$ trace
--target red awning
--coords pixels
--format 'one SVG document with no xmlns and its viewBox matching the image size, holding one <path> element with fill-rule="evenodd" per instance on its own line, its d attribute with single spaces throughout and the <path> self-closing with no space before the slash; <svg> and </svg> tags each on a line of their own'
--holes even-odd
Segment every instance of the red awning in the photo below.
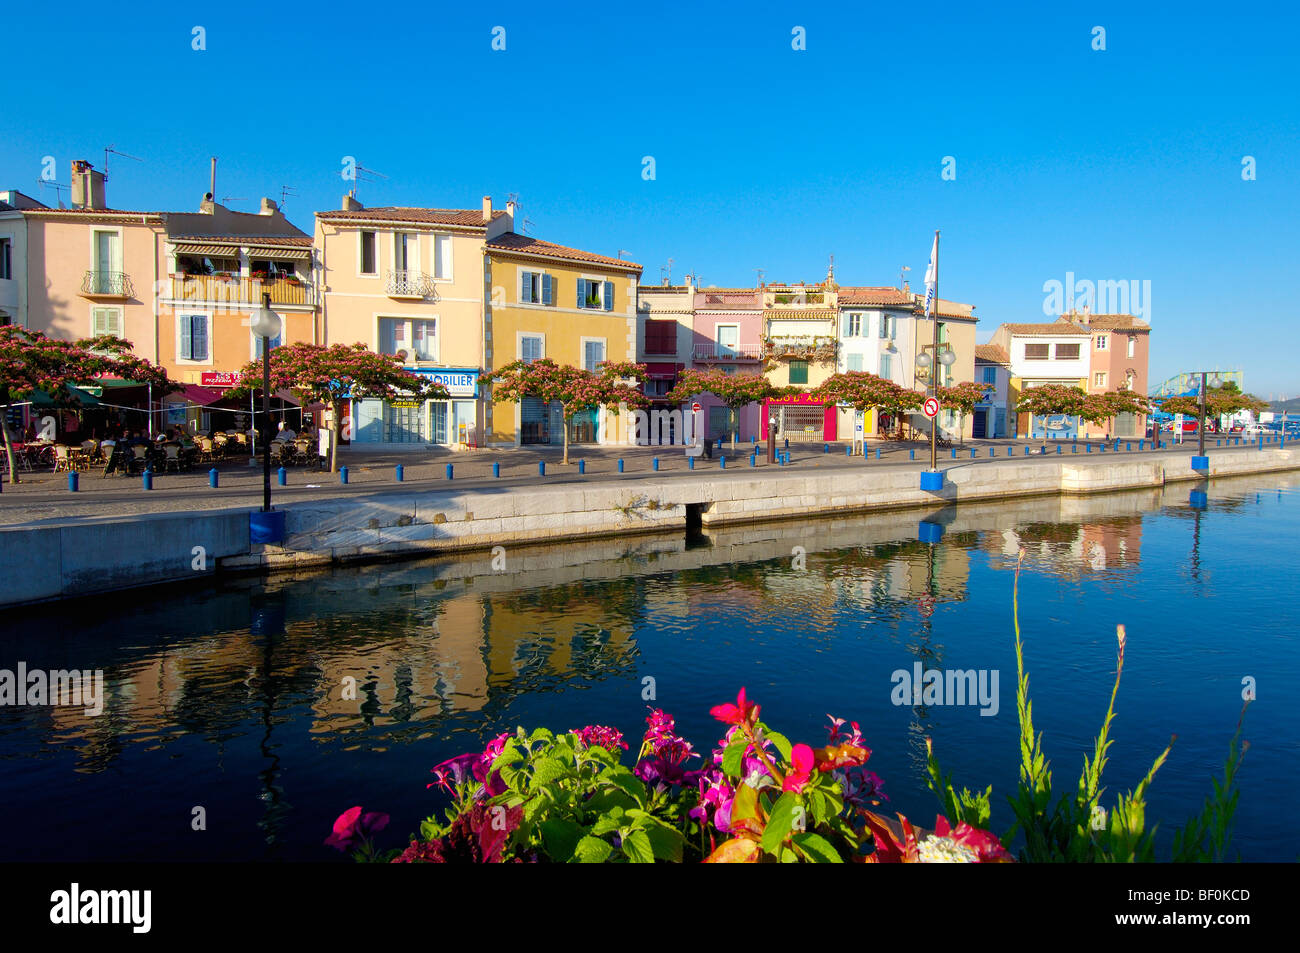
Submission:
<svg viewBox="0 0 1300 953">
<path fill-rule="evenodd" d="M 669 362 L 660 362 L 656 363 L 652 362 L 645 365 L 648 377 L 659 379 L 676 377 L 682 368 L 681 364 Z"/>
<path fill-rule="evenodd" d="M 188 404 L 194 404 L 204 406 L 210 405 L 223 398 L 223 391 L 212 388 L 194 384 L 188 384 L 181 389 L 162 398 L 162 403 L 183 401 Z"/>
</svg>

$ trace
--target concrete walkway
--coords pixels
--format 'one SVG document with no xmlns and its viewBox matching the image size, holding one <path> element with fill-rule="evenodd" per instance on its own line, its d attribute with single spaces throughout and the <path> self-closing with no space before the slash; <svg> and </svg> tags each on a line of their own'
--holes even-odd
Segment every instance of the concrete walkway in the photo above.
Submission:
<svg viewBox="0 0 1300 953">
<path fill-rule="evenodd" d="M 345 447 L 339 461 L 348 468 L 349 484 L 342 485 L 339 475 L 309 467 L 288 468 L 286 486 L 279 485 L 275 468 L 272 472 L 272 503 L 430 489 L 469 489 L 477 486 L 534 487 L 540 484 L 592 483 L 651 476 L 663 479 L 710 474 L 721 480 L 864 468 L 925 469 L 929 462 L 929 443 L 868 443 L 868 458 L 846 456 L 846 443 L 835 442 L 826 453 L 823 443 L 790 443 L 790 465 L 768 465 L 762 446 L 754 467 L 750 467 L 750 444 L 738 444 L 734 455 L 726 442 L 720 455 L 727 461 L 723 472 L 716 448 L 712 458 L 698 457 L 692 472 L 682 447 L 570 447 L 570 465 L 562 465 L 560 449 L 373 451 Z M 243 460 L 218 463 L 219 489 L 209 488 L 207 466 L 183 474 L 154 473 L 152 491 L 143 490 L 141 477 L 103 476 L 100 469 L 79 473 L 79 491 L 69 492 L 66 473 L 22 473 L 20 486 L 4 485 L 0 497 L 0 525 L 15 526 L 65 519 L 116 518 L 153 513 L 259 507 L 262 499 L 262 467 Z M 997 461 L 1045 461 L 1075 454 L 1097 460 L 1116 455 L 1096 441 L 1056 441 L 975 440 L 953 450 L 939 450 L 939 469 L 987 464 Z M 1139 441 L 1123 440 L 1119 457 L 1195 452 L 1195 443 L 1174 444 L 1164 451 L 1139 450 Z M 395 467 L 404 467 L 404 482 L 396 482 Z M 493 475 L 493 463 L 500 464 L 500 477 Z M 453 479 L 448 482 L 446 466 L 453 467 Z M 1206 452 L 1217 450 L 1212 438 Z M 545 464 L 545 476 L 539 474 L 539 463 Z"/>
</svg>

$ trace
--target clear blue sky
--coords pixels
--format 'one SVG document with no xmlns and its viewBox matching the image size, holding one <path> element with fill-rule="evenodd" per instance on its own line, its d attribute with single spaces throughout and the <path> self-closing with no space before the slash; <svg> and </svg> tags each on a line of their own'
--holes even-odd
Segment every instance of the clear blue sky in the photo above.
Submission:
<svg viewBox="0 0 1300 953">
<path fill-rule="evenodd" d="M 244 211 L 290 184 L 289 217 L 309 231 L 312 211 L 339 207 L 343 155 L 389 176 L 358 188 L 364 203 L 467 207 L 517 191 L 536 236 L 609 254 L 626 249 L 652 285 L 671 256 L 674 280 L 692 271 L 706 284 L 751 285 L 761 267 L 769 280 L 820 280 L 832 252 L 841 284 L 897 284 L 902 264 L 919 287 L 935 227 L 942 230 L 940 294 L 976 304 L 983 341 L 999 322 L 1043 320 L 1043 283 L 1052 279 L 1151 281 L 1152 382 L 1184 369 L 1242 367 L 1249 389 L 1264 396 L 1300 393 L 1295 338 L 1300 209 L 1300 69 L 1294 47 L 1300 18 L 1294 6 L 1095 3 L 820 5 L 593 4 L 585 11 L 552 4 L 108 4 L 80 9 L 12 5 L 5 15 L 5 105 L 0 114 L 0 186 L 36 194 L 42 156 L 54 155 L 61 183 L 74 157 L 102 164 L 107 144 L 145 160 L 112 159 L 108 201 L 115 207 L 156 210 L 194 209 L 208 185 L 208 156 L 219 155 L 217 197 Z M 506 51 L 491 50 L 492 27 L 506 27 Z M 195 25 L 206 27 L 206 51 L 190 49 Z M 1242 181 L 1242 157 L 1256 159 L 1257 180 Z M 793 27 L 806 28 L 806 51 L 791 50 Z M 956 180 L 940 179 L 943 156 L 956 159 Z M 1106 51 L 1090 48 L 1097 25 L 1106 28 Z M 645 155 L 655 157 L 656 179 L 641 179 Z"/>
</svg>

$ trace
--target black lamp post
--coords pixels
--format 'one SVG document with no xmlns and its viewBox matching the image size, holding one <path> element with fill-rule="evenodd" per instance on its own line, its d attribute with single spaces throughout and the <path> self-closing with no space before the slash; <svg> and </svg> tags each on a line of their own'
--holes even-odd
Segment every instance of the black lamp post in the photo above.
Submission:
<svg viewBox="0 0 1300 953">
<path fill-rule="evenodd" d="M 1202 371 L 1200 389 L 1200 419 L 1198 428 L 1199 440 L 1198 455 L 1203 457 L 1205 453 L 1205 436 L 1207 389 L 1207 382 L 1212 372 Z M 1218 386 L 1220 382 L 1219 376 L 1216 372 L 1213 376 L 1214 385 Z"/>
<path fill-rule="evenodd" d="M 253 333 L 262 338 L 263 362 L 262 413 L 263 418 L 262 435 L 262 443 L 264 478 L 263 513 L 271 510 L 271 452 L 270 383 L 270 357 L 271 341 L 279 335 L 281 330 L 281 319 L 270 307 L 270 292 L 264 292 L 261 307 L 253 314 L 251 324 Z"/>
</svg>

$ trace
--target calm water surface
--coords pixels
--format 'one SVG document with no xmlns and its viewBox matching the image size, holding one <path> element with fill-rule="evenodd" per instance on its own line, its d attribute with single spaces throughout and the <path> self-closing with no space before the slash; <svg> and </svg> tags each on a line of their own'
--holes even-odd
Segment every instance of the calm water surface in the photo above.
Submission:
<svg viewBox="0 0 1300 953">
<path fill-rule="evenodd" d="M 502 572 L 481 556 L 225 583 L 224 589 L 162 588 L 14 613 L 0 621 L 0 668 L 103 669 L 109 698 L 99 718 L 72 708 L 0 708 L 0 796 L 11 817 L 0 859 L 323 860 L 337 856 L 321 844 L 335 815 L 356 803 L 394 816 L 385 843 L 395 846 L 441 803 L 426 787 L 430 766 L 517 725 L 572 729 L 592 722 L 616 725 L 635 742 L 644 726 L 646 678 L 697 748 L 709 749 L 721 733 L 706 712 L 745 685 L 769 723 L 795 740 L 822 742 L 827 712 L 861 722 L 894 808 L 928 825 L 937 804 L 924 784 L 924 737 L 959 786 L 994 786 L 994 829 L 1006 830 L 1018 756 L 1011 595 L 1016 554 L 1025 547 L 1021 616 L 1036 719 L 1059 787 L 1072 787 L 1106 708 L 1114 667 L 1115 625 L 1127 625 L 1128 651 L 1106 781 L 1107 804 L 1138 781 L 1173 733 L 1178 743 L 1150 793 L 1149 817 L 1161 820 L 1161 844 L 1200 805 L 1223 761 L 1242 703 L 1242 678 L 1256 678 L 1258 698 L 1248 711 L 1235 849 L 1246 859 L 1293 861 L 1300 855 L 1300 834 L 1289 818 L 1300 779 L 1300 653 L 1295 596 L 1300 587 L 1300 475 L 1213 482 L 1204 511 L 1189 506 L 1189 485 L 1082 500 L 1051 499 L 718 531 L 698 540 L 656 537 L 509 552 Z M 893 705 L 891 673 L 928 667 L 999 671 L 999 712 L 986 717 L 975 707 Z M 918 541 L 922 519 L 945 527 L 938 545 Z M 357 680 L 359 701 L 341 699 L 348 676 Z M 205 808 L 207 830 L 191 830 L 194 807 Z M 791 565 L 802 546 L 807 568 Z"/>
</svg>

